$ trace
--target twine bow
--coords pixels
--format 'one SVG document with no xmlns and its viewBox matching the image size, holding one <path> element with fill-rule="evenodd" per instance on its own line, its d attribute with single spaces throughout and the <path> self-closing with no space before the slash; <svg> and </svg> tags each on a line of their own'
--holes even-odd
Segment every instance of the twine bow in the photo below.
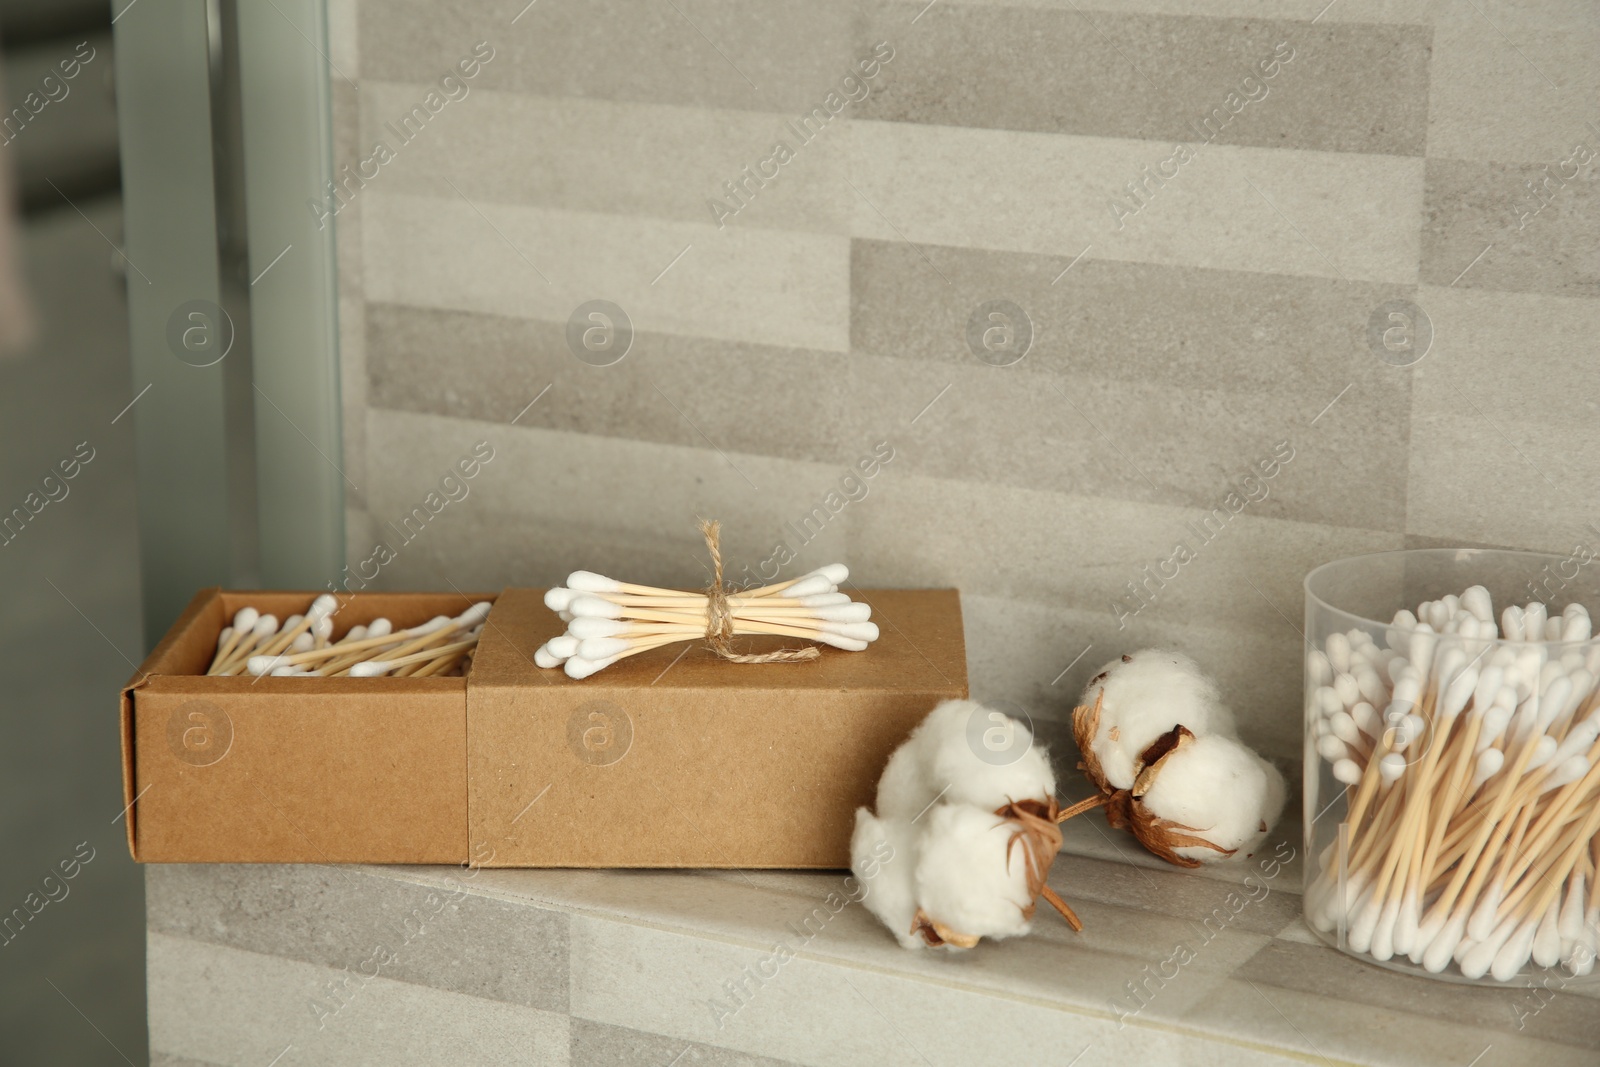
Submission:
<svg viewBox="0 0 1600 1067">
<path fill-rule="evenodd" d="M 723 581 L 723 564 L 720 548 L 720 521 L 699 519 L 699 528 L 704 537 L 713 568 L 713 582 L 705 589 L 707 618 L 706 637 L 708 645 L 719 657 L 730 662 L 755 664 L 764 663 L 805 662 L 817 659 L 821 654 L 815 645 L 802 648 L 786 648 L 763 654 L 738 653 L 733 648 L 731 641 L 734 628 L 733 619 Z"/>
</svg>

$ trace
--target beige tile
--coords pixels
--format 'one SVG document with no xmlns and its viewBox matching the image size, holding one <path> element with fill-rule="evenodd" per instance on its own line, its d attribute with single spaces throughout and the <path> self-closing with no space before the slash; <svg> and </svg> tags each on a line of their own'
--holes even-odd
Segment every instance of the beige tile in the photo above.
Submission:
<svg viewBox="0 0 1600 1067">
<path fill-rule="evenodd" d="M 1428 149 L 1429 157 L 1514 163 L 1553 162 L 1567 155 L 1577 140 L 1600 145 L 1586 121 L 1594 118 L 1592 103 L 1600 89 L 1600 72 L 1590 58 L 1600 44 L 1600 21 L 1593 6 L 1577 0 L 1554 0 L 1541 4 L 1499 3 L 1441 5 L 1435 25 L 1429 74 Z"/>
<path fill-rule="evenodd" d="M 848 333 L 848 244 L 842 237 L 661 221 L 650 222 L 618 216 L 369 191 L 362 193 L 368 299 L 566 322 L 581 304 L 601 298 L 621 306 L 636 329 L 843 351 Z"/>
<path fill-rule="evenodd" d="M 372 411 L 367 422 L 373 457 L 369 491 L 378 531 L 399 555 L 381 574 L 387 588 L 550 584 L 578 567 L 623 575 L 643 583 L 685 588 L 703 586 L 710 580 L 704 542 L 695 525 L 699 515 L 721 519 L 727 580 L 752 580 L 791 520 L 796 521 L 837 483 L 841 472 L 832 466 L 543 430 L 514 428 L 432 416 Z M 496 454 L 469 486 L 467 498 L 446 508 L 409 544 L 385 524 L 399 520 L 476 441 L 488 441 Z M 806 544 L 798 544 L 793 574 L 843 558 L 851 505 L 847 505 Z M 553 392 L 540 403 L 560 400 Z"/>
<path fill-rule="evenodd" d="M 349 1065 L 384 1064 L 433 1064 L 450 1061 L 567 1063 L 568 1022 L 565 1016 L 379 977 L 367 979 L 344 971 L 152 932 L 147 943 L 151 1046 L 172 1055 L 221 1064 L 266 1064 L 290 1046 L 304 1062 Z M 315 1000 L 329 1012 L 320 1017 L 309 1007 Z M 338 1004 L 331 990 L 346 990 Z"/>
<path fill-rule="evenodd" d="M 946 4 L 907 26 L 916 6 L 897 2 L 870 7 L 862 40 L 891 39 L 898 50 L 885 91 L 866 101 L 865 117 L 922 123 L 1160 139 L 1196 137 L 1189 126 L 1225 103 L 1229 94 L 1283 41 L 1293 46 L 1293 58 L 1251 90 L 1258 96 L 1221 127 L 1220 143 L 1421 156 L 1425 133 L 1429 30 L 1418 26 L 1335 23 L 1313 26 L 1297 22 L 1108 13 Z"/>
<path fill-rule="evenodd" d="M 1423 282 L 1444 287 L 1499 290 L 1579 297 L 1600 296 L 1600 182 L 1600 135 L 1591 130 L 1584 140 L 1597 161 L 1580 166 L 1570 146 L 1541 165 L 1428 159 L 1420 277 Z"/>
<path fill-rule="evenodd" d="M 1127 139 L 1131 129 L 1097 137 L 903 122 L 857 122 L 848 127 L 851 180 L 868 203 L 856 202 L 854 233 L 881 239 L 1030 252 L 1065 257 L 1046 282 L 1087 247 L 1089 258 L 1403 283 L 1415 280 L 1424 170 L 1421 159 L 1210 144 L 1182 163 L 1174 161 L 1176 142 L 1152 133 L 1147 140 Z M 1131 182 L 1142 186 L 1136 198 L 1126 189 Z"/>
<path fill-rule="evenodd" d="M 1436 350 L 1415 367 L 1407 531 L 1436 538 L 1568 552 L 1577 541 L 1595 541 L 1592 487 L 1600 473 L 1600 453 L 1591 430 L 1600 407 L 1593 388 L 1593 340 L 1600 327 L 1600 301 L 1423 287 L 1417 299 L 1434 321 Z"/>
<path fill-rule="evenodd" d="M 362 0 L 329 0 L 327 7 L 328 58 L 332 66 L 349 78 L 358 82 L 361 78 L 359 32 L 359 22 Z"/>
<path fill-rule="evenodd" d="M 539 96 L 482 88 L 448 107 L 402 147 L 394 127 L 426 93 L 427 85 L 367 81 L 362 90 L 361 156 L 381 142 L 397 153 L 371 182 L 389 192 L 455 196 L 449 181 L 471 200 L 640 215 L 696 223 L 845 234 L 854 196 L 839 176 L 846 131 L 832 126 L 806 144 L 788 127 L 789 114 L 695 107 L 651 101 L 614 101 L 580 97 Z M 770 180 L 761 178 L 759 168 L 780 141 L 795 153 Z M 744 183 L 736 200 L 724 183 Z M 557 146 L 573 146 L 573 151 L 552 151 Z"/>
<path fill-rule="evenodd" d="M 636 0 L 614 0 L 581 8 L 537 3 L 522 12 L 492 0 L 455 0 L 445 20 L 430 0 L 398 0 L 380 5 L 362 4 L 362 67 L 367 76 L 392 81 L 431 80 L 448 70 L 480 41 L 488 41 L 495 53 L 476 78 L 482 86 L 532 93 L 768 110 L 803 110 L 815 105 L 843 77 L 856 57 L 850 37 L 852 5 L 836 0 L 796 6 L 767 4 L 758 19 L 734 0 L 679 0 L 671 6 Z"/>
</svg>

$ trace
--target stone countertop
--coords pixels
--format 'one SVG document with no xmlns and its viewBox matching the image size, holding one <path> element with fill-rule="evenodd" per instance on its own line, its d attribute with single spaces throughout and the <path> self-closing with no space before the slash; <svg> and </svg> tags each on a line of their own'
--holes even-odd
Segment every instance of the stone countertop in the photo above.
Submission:
<svg viewBox="0 0 1600 1067">
<path fill-rule="evenodd" d="M 152 866 L 147 869 L 150 1029 L 154 1064 L 431 1063 L 924 1065 L 1054 1063 L 1093 1067 L 1168 1064 L 1389 1064 L 1488 1067 L 1516 1064 L 1592 1066 L 1600 1060 L 1600 989 L 1492 989 L 1419 979 L 1362 964 L 1320 944 L 1300 919 L 1298 830 L 1243 860 L 1191 873 L 1166 866 L 1094 815 L 1072 821 L 1050 883 L 1078 912 L 1086 927 L 1079 935 L 1042 907 L 1030 936 L 955 954 L 903 951 L 859 904 L 849 902 L 844 872 L 501 870 L 418 867 Z"/>
</svg>

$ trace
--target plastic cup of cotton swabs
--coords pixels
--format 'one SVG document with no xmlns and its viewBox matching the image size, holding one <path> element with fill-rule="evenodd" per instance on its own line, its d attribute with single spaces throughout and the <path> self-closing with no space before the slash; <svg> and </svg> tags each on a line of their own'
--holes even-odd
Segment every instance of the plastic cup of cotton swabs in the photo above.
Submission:
<svg viewBox="0 0 1600 1067">
<path fill-rule="evenodd" d="M 544 669 L 563 668 L 568 677 L 583 679 L 622 659 L 668 645 L 707 638 L 711 603 L 704 592 L 674 590 L 628 583 L 587 571 L 576 571 L 568 576 L 567 584 L 547 591 L 544 603 L 568 622 L 568 631 L 544 643 L 534 653 L 534 662 Z M 869 605 L 853 601 L 837 587 L 848 579 L 849 570 L 841 564 L 831 564 L 796 578 L 755 589 L 730 591 L 725 597 L 730 636 L 767 635 L 798 639 L 849 651 L 861 651 L 880 636 Z"/>
<path fill-rule="evenodd" d="M 1385 967 L 1454 981 L 1527 985 L 1597 981 L 1600 928 L 1600 648 L 1588 609 L 1600 610 L 1600 567 L 1586 551 L 1570 557 L 1516 551 L 1421 549 L 1357 556 L 1320 566 L 1306 578 L 1305 755 L 1306 920 L 1319 937 L 1343 951 Z"/>
</svg>

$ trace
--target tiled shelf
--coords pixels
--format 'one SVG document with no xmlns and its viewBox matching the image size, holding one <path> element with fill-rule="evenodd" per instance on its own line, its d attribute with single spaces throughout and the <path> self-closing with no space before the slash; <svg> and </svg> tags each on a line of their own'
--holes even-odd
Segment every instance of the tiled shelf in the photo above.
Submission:
<svg viewBox="0 0 1600 1067">
<path fill-rule="evenodd" d="M 1247 862 L 1193 873 L 1168 869 L 1095 820 L 1078 819 L 1050 880 L 1086 922 L 1081 935 L 1042 912 L 1031 936 L 957 956 L 902 951 L 857 903 L 841 906 L 842 872 L 469 871 L 447 868 L 189 866 L 147 868 L 152 1062 L 169 1064 L 363 1063 L 736 1064 L 891 1064 L 1076 1063 L 1082 1065 L 1225 1064 L 1592 1065 L 1600 1058 L 1600 1017 L 1594 989 L 1538 993 L 1424 981 L 1363 965 L 1320 945 L 1300 920 L 1298 861 L 1274 870 L 1269 848 Z"/>
</svg>

